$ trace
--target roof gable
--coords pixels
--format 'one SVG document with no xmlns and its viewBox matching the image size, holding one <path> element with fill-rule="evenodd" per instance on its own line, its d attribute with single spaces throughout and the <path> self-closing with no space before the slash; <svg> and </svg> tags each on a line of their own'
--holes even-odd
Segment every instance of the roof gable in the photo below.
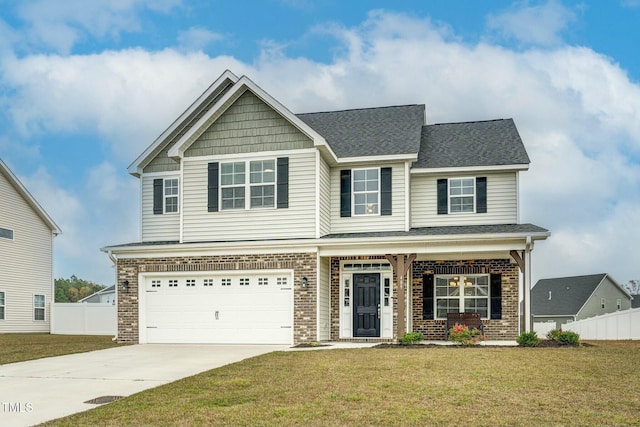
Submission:
<svg viewBox="0 0 640 427">
<path fill-rule="evenodd" d="M 593 275 L 577 276 L 561 278 L 543 279 L 538 281 L 531 291 L 531 305 L 533 314 L 538 316 L 551 315 L 576 315 L 584 305 L 599 285 L 606 278 L 607 273 Z"/>
<path fill-rule="evenodd" d="M 420 131 L 425 121 L 425 105 L 406 105 L 374 108 L 300 114 L 296 115 L 323 136 L 339 158 L 351 158 L 377 156 L 407 155 L 415 159 L 420 147 Z"/>
<path fill-rule="evenodd" d="M 500 119 L 498 120 L 428 125 L 422 128 L 420 152 L 418 158 L 412 167 L 417 168 L 479 167 L 509 165 L 528 165 L 530 161 L 517 129 L 512 119 Z"/>
<path fill-rule="evenodd" d="M 3 161 L 0 158 L 0 172 L 15 189 L 27 203 L 55 235 L 61 234 L 61 230 L 53 220 L 29 192 Z"/>
</svg>

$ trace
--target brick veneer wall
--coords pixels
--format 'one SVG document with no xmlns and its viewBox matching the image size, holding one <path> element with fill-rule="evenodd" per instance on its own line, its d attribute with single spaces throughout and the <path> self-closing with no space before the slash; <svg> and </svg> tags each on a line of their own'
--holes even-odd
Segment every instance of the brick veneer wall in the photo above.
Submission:
<svg viewBox="0 0 640 427">
<path fill-rule="evenodd" d="M 294 344 L 305 343 L 317 340 L 316 283 L 316 253 L 292 253 L 290 254 L 273 254 L 233 256 L 168 257 L 162 258 L 118 259 L 117 265 L 118 273 L 118 284 L 126 280 L 130 283 L 128 292 L 118 292 L 118 342 L 139 343 L 139 334 L 138 274 L 150 272 L 190 272 L 260 270 L 291 269 L 294 273 Z M 306 290 L 302 290 L 298 284 L 298 280 L 303 277 L 308 277 L 309 285 Z"/>
<path fill-rule="evenodd" d="M 519 330 L 518 302 L 519 298 L 519 270 L 517 265 L 511 263 L 510 259 L 489 259 L 485 260 L 435 261 L 415 261 L 412 265 L 412 277 L 413 331 L 424 333 L 425 339 L 442 340 L 445 336 L 446 320 L 424 320 L 422 315 L 423 311 L 423 274 L 481 274 L 500 273 L 502 278 L 502 320 L 483 320 L 485 334 L 488 340 L 513 340 L 518 336 Z"/>
</svg>

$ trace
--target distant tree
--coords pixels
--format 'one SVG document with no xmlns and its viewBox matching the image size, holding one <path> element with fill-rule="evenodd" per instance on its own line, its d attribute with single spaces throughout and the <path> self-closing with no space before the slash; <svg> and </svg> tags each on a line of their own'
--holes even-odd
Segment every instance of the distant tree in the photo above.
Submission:
<svg viewBox="0 0 640 427">
<path fill-rule="evenodd" d="M 630 280 L 625 286 L 629 293 L 633 295 L 637 295 L 640 294 L 640 280 L 635 279 L 637 280 Z"/>
<path fill-rule="evenodd" d="M 104 288 L 105 286 L 89 281 L 81 279 L 74 275 L 73 275 L 68 279 L 60 278 L 55 280 L 55 302 L 75 302 Z"/>
</svg>

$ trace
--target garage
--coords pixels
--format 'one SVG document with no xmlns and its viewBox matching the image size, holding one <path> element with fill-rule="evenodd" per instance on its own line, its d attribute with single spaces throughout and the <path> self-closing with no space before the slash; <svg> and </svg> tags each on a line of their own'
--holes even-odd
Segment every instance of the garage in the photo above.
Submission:
<svg viewBox="0 0 640 427">
<path fill-rule="evenodd" d="M 192 275 L 151 275 L 143 277 L 144 286 L 140 295 L 140 342 L 155 343 L 203 343 L 226 344 L 293 344 L 293 284 L 291 272 L 252 272 L 215 272 Z"/>
</svg>

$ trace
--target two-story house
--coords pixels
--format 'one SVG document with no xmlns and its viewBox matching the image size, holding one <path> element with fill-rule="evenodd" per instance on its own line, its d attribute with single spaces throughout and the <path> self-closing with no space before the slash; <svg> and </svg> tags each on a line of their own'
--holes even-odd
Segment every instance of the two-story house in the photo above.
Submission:
<svg viewBox="0 0 640 427">
<path fill-rule="evenodd" d="M 50 331 L 50 307 L 53 300 L 53 239 L 61 232 L 58 226 L 4 162 L 0 159 L 0 333 L 30 333 Z"/>
<path fill-rule="evenodd" d="M 427 338 L 443 339 L 447 312 L 470 311 L 481 313 L 488 339 L 514 339 L 519 333 L 519 291 L 528 303 L 533 242 L 547 238 L 550 232 L 532 224 L 519 224 L 519 173 L 528 169 L 529 159 L 512 119 L 426 126 L 424 104 L 301 114 L 294 114 L 247 77 L 225 72 L 130 165 L 129 173 L 140 180 L 141 240 L 137 242 L 102 248 L 116 264 L 118 280 L 118 340 L 131 342 L 212 343 L 298 343 L 335 340 L 394 340 L 407 331 L 421 331 Z"/>
</svg>

